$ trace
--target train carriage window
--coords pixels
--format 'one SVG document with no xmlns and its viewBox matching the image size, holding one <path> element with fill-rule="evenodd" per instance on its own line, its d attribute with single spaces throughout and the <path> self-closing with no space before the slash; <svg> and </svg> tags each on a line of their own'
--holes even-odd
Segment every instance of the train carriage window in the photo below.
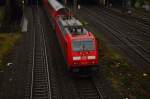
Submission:
<svg viewBox="0 0 150 99">
<path fill-rule="evenodd" d="M 73 51 L 76 51 L 74 52 L 79 51 L 90 51 L 95 50 L 94 42 L 91 40 L 77 41 L 73 40 L 75 41 L 72 41 L 72 47 Z"/>
</svg>

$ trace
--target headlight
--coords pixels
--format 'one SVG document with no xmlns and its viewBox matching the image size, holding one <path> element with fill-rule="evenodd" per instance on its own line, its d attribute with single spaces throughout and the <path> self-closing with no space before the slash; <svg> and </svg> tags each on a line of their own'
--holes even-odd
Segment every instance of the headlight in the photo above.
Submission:
<svg viewBox="0 0 150 99">
<path fill-rule="evenodd" d="M 96 57 L 94 56 L 88 56 L 88 59 L 96 59 Z"/>
<path fill-rule="evenodd" d="M 73 57 L 73 60 L 81 60 L 81 57 L 79 56 L 75 56 L 77 57 Z"/>
</svg>

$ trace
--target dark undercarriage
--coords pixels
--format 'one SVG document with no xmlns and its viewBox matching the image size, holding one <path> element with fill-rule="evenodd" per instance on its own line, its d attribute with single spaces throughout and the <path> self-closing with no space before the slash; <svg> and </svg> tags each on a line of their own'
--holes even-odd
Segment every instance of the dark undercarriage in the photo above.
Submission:
<svg viewBox="0 0 150 99">
<path fill-rule="evenodd" d="M 92 66 L 80 67 L 68 68 L 68 71 L 69 75 L 74 76 L 86 77 L 95 75 L 99 70 L 98 69 L 98 65 L 96 65 Z"/>
</svg>

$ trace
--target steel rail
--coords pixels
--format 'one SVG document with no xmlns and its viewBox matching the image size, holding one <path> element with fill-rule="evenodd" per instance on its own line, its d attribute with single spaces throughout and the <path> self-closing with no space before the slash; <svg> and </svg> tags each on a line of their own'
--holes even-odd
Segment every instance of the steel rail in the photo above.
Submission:
<svg viewBox="0 0 150 99">
<path fill-rule="evenodd" d="M 101 92 L 97 86 L 93 78 L 92 81 L 97 91 L 97 92 L 99 95 L 101 99 L 105 99 L 104 98 Z"/>
<path fill-rule="evenodd" d="M 32 52 L 33 50 L 32 54 L 33 52 L 32 59 L 32 73 L 31 78 L 32 76 L 31 81 L 31 88 L 30 95 L 30 99 L 32 99 L 32 95 L 33 91 L 32 93 L 33 83 L 33 75 L 35 74 L 33 74 L 35 63 L 35 37 L 36 39 L 35 34 L 35 28 L 33 24 L 32 25 L 33 29 L 34 27 L 33 32 L 33 37 L 34 35 L 33 39 L 34 38 L 33 40 L 34 44 L 33 42 L 33 47 Z M 32 17 L 33 22 L 34 24 L 34 17 Z M 33 11 L 33 10 L 32 9 L 32 11 Z"/>
<path fill-rule="evenodd" d="M 87 78 L 85 79 L 80 81 L 76 80 L 78 81 L 75 80 L 75 87 L 77 91 L 78 95 L 80 98 L 81 99 L 104 99 L 104 97 L 102 93 L 98 87 L 95 82 L 92 78 Z"/>
<path fill-rule="evenodd" d="M 36 19 L 33 19 L 33 24 L 34 28 L 33 29 L 34 37 L 33 42 L 34 40 L 33 51 L 33 58 L 32 71 L 31 86 L 30 95 L 30 99 L 33 99 L 38 97 L 40 98 L 44 97 L 43 98 L 51 99 L 52 95 L 51 94 L 50 86 L 49 69 L 47 52 L 46 47 L 46 43 L 44 34 L 44 30 L 41 23 L 40 22 L 40 18 L 38 17 L 36 18 L 33 12 L 34 17 L 32 17 Z M 40 44 L 39 45 L 37 41 L 36 40 L 36 35 L 35 30 L 36 32 L 36 26 L 39 26 L 39 30 L 37 34 L 38 37 L 39 35 L 39 39 L 38 39 Z M 42 83 L 43 87 L 44 88 L 40 88 L 39 85 L 40 84 Z M 39 55 L 40 53 L 40 58 L 38 57 Z M 38 46 L 36 45 L 37 43 L 38 45 Z M 36 55 L 37 53 L 37 57 Z M 36 62 L 37 60 L 37 64 Z"/>
<path fill-rule="evenodd" d="M 50 87 L 51 89 L 50 83 L 51 85 L 50 80 L 49 74 L 48 61 L 48 55 L 47 57 L 48 53 L 47 55 L 46 42 L 43 28 L 42 26 L 42 35 L 43 33 L 42 37 L 43 35 L 44 44 L 45 48 L 44 46 L 44 50 L 46 57 L 46 63 L 48 76 L 48 88 L 49 86 L 48 90 L 49 88 L 49 92 L 48 96 L 49 94 L 49 99 L 51 99 L 52 96 L 50 90 L 51 90 Z M 41 24 L 41 23 L 40 22 L 40 24 Z"/>
<path fill-rule="evenodd" d="M 144 48 L 144 52 L 143 52 L 143 48 L 141 48 L 141 46 L 136 49 L 135 47 L 129 45 L 133 45 L 130 43 L 136 43 L 132 41 L 123 34 L 121 33 L 122 32 L 116 29 L 112 28 L 114 26 L 110 26 L 111 25 L 106 23 L 106 22 L 102 24 L 103 23 L 96 22 L 97 24 L 101 24 L 106 28 L 109 30 L 114 31 L 112 33 L 115 37 L 121 41 L 129 47 L 135 52 L 143 59 L 149 64 L 150 64 L 149 58 L 148 60 L 146 57 L 141 53 L 145 53 L 146 55 L 147 51 L 146 52 Z M 92 15 L 89 14 L 89 16 L 95 15 L 95 14 L 98 15 L 97 13 L 92 12 L 87 8 L 85 8 L 88 12 L 92 14 Z M 108 26 L 112 27 L 110 28 L 108 28 Z M 117 33 L 114 33 L 115 32 Z M 122 38 L 123 37 L 125 38 Z"/>
</svg>

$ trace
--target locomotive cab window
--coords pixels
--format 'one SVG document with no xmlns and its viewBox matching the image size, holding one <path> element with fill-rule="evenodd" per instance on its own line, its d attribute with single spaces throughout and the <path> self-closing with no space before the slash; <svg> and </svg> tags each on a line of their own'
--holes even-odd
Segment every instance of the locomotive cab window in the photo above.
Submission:
<svg viewBox="0 0 150 99">
<path fill-rule="evenodd" d="M 90 51 L 95 50 L 94 42 L 92 40 L 88 40 L 78 41 L 74 40 L 73 42 L 72 40 L 72 47 L 73 51 L 77 52 L 78 51 Z"/>
</svg>

